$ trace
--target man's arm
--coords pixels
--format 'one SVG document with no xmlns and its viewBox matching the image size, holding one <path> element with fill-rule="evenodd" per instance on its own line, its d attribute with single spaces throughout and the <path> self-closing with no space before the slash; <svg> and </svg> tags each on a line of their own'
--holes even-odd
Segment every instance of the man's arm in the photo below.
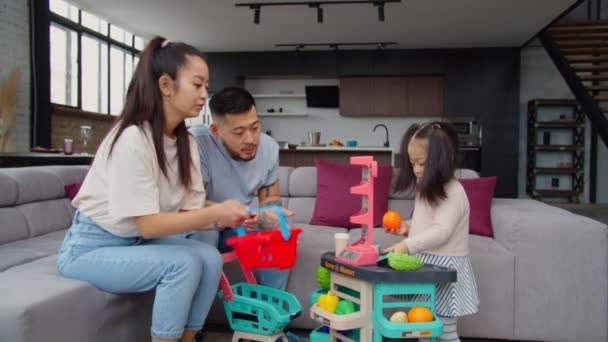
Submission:
<svg viewBox="0 0 608 342">
<path fill-rule="evenodd" d="M 275 205 L 280 206 L 282 205 L 279 186 L 279 181 L 277 180 L 272 184 L 262 187 L 258 190 L 258 194 L 260 206 L 264 206 Z"/>
</svg>

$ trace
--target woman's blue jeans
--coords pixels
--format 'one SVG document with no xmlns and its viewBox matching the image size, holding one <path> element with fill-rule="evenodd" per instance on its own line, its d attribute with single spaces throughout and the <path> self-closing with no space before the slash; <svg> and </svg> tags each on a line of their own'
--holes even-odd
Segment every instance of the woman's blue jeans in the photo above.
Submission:
<svg viewBox="0 0 608 342">
<path fill-rule="evenodd" d="M 200 241 L 177 238 L 144 239 L 140 238 L 125 238 L 114 235 L 105 230 L 78 211 L 76 211 L 72 225 L 63 241 L 58 262 L 58 271 L 66 277 L 85 281 L 104 291 L 117 294 L 140 292 L 156 289 L 156 293 L 153 308 L 151 333 L 152 337 L 164 339 L 177 339 L 183 335 L 184 330 L 200 330 L 216 295 L 223 264 L 221 256 L 216 247 Z"/>
</svg>

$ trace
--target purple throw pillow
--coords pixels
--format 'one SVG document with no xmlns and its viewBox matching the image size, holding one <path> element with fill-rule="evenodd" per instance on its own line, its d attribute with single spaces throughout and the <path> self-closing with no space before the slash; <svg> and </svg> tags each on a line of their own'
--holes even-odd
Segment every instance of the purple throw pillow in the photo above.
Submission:
<svg viewBox="0 0 608 342">
<path fill-rule="evenodd" d="M 323 160 L 315 160 L 317 171 L 317 194 L 314 211 L 310 224 L 350 228 L 360 227 L 350 222 L 350 217 L 354 215 L 361 210 L 362 196 L 350 194 L 350 188 L 362 181 L 362 166 L 336 163 Z M 374 227 L 380 227 L 382 223 L 382 217 L 388 208 L 388 197 L 389 189 L 392 178 L 392 167 L 384 165 L 378 165 L 378 176 L 375 180 L 374 187 Z"/>
<path fill-rule="evenodd" d="M 65 185 L 64 188 L 67 197 L 71 200 L 73 200 L 76 196 L 81 187 L 82 183 L 73 183 L 71 184 Z"/>
<path fill-rule="evenodd" d="M 491 219 L 491 206 L 497 179 L 496 177 L 480 177 L 482 178 L 459 179 L 468 197 L 470 208 L 469 233 L 484 236 L 493 236 L 493 229 Z"/>
</svg>

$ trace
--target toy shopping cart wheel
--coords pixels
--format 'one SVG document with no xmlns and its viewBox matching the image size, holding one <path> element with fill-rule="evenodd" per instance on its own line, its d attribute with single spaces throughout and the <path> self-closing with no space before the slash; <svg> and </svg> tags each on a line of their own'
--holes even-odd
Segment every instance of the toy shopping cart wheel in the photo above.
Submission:
<svg viewBox="0 0 608 342">
<path fill-rule="evenodd" d="M 246 234 L 242 226 L 237 227 L 237 237 L 232 237 L 227 240 L 227 244 L 234 249 L 241 264 L 245 270 L 272 268 L 283 270 L 293 267 L 296 257 L 298 235 L 302 232 L 300 228 L 288 228 L 281 208 L 277 206 L 269 206 L 252 209 L 248 209 L 250 213 L 261 211 L 271 210 L 275 211 L 279 220 L 280 230 L 272 231 L 265 231 Z"/>
</svg>

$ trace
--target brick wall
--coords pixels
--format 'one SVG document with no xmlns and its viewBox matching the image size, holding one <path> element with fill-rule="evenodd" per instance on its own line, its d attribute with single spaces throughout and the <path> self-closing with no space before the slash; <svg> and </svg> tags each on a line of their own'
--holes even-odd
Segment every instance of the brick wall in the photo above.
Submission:
<svg viewBox="0 0 608 342">
<path fill-rule="evenodd" d="M 84 152 L 82 141 L 80 137 L 80 126 L 86 125 L 92 127 L 92 134 L 86 152 L 91 153 L 95 153 L 99 145 L 107 133 L 114 124 L 115 116 L 93 113 L 83 112 L 58 106 L 54 106 L 51 118 L 51 148 L 63 149 L 63 142 L 65 138 L 69 138 L 73 139 L 73 149 L 74 153 L 79 153 Z"/>
<path fill-rule="evenodd" d="M 29 151 L 30 145 L 30 53 L 29 20 L 29 1 L 21 0 L 0 0 L 0 78 L 4 79 L 13 68 L 18 68 L 21 74 L 21 86 L 19 92 L 16 120 L 10 133 L 11 150 L 18 151 Z"/>
</svg>

